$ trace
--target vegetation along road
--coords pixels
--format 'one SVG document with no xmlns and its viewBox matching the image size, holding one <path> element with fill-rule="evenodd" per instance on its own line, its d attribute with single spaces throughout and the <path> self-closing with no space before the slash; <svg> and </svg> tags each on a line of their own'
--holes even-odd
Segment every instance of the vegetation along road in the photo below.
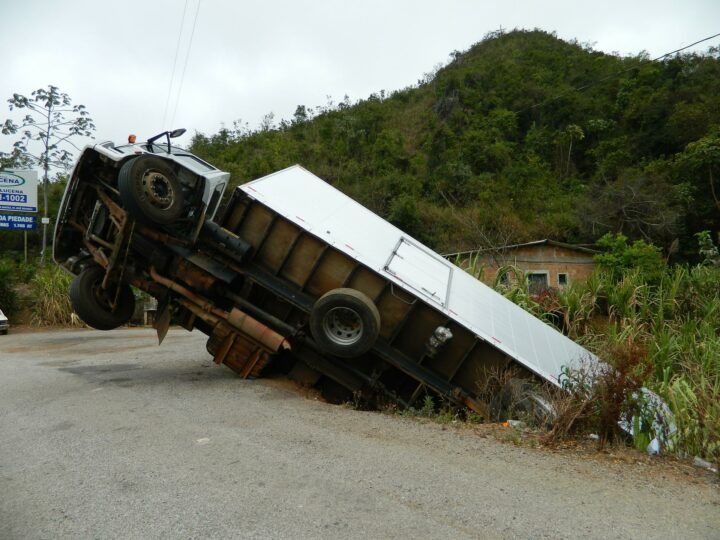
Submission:
<svg viewBox="0 0 720 540">
<path fill-rule="evenodd" d="M 245 381 L 212 364 L 201 335 L 172 330 L 162 348 L 149 330 L 121 330 L 109 333 L 79 330 L 9 335 L 0 340 L 0 538 L 156 537 L 347 538 L 431 537 L 438 538 L 718 538 L 720 529 L 720 493 L 716 479 L 659 464 L 619 464 L 610 459 L 587 459 L 504 443 L 474 432 L 377 412 L 363 412 L 322 403 L 279 380 Z"/>
</svg>

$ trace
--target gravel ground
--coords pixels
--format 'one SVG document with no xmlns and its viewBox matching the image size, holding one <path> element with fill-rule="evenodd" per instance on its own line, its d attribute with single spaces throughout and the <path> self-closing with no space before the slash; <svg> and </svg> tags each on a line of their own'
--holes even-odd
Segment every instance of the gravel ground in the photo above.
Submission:
<svg viewBox="0 0 720 540">
<path fill-rule="evenodd" d="M 0 538 L 591 538 L 720 538 L 720 487 L 709 474 L 676 475 L 669 467 L 617 464 L 515 446 L 465 430 L 455 430 L 396 416 L 357 411 L 316 401 L 277 381 L 245 381 L 211 362 L 201 334 L 172 330 L 161 348 L 149 330 L 122 330 L 106 333 L 85 330 L 18 334 L 0 337 Z"/>
</svg>

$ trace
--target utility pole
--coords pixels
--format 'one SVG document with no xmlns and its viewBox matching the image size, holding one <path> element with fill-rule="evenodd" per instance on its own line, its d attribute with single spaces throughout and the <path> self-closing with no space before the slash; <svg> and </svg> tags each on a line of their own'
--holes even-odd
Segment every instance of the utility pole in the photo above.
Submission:
<svg viewBox="0 0 720 540">
<path fill-rule="evenodd" d="M 45 257 L 47 244 L 47 229 L 49 221 L 48 220 L 48 190 L 49 186 L 48 171 L 49 165 L 46 159 L 44 164 L 43 189 L 43 195 L 44 205 L 42 225 L 43 229 L 41 255 L 40 260 L 40 264 L 43 265 L 45 261 Z"/>
</svg>

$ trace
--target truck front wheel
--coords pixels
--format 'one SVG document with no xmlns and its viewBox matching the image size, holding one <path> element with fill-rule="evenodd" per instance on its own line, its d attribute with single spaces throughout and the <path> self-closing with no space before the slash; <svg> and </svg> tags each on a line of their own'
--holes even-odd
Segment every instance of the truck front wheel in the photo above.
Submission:
<svg viewBox="0 0 720 540">
<path fill-rule="evenodd" d="M 126 324 L 132 317 L 135 305 L 135 300 L 132 290 L 128 284 L 121 283 L 106 290 L 101 287 L 105 274 L 104 269 L 98 266 L 92 266 L 82 271 L 72 282 L 69 289 L 70 302 L 74 311 L 87 325 L 99 330 L 110 330 Z"/>
<path fill-rule="evenodd" d="M 169 225 L 176 221 L 183 213 L 184 200 L 181 183 L 170 164 L 157 156 L 143 155 L 125 162 L 120 171 L 118 178 L 118 187 L 123 204 L 133 217 L 142 221 L 164 225 Z"/>
<path fill-rule="evenodd" d="M 323 352 L 344 358 L 352 358 L 360 356 L 372 348 L 379 334 L 381 320 L 379 312 L 372 300 L 359 291 L 347 288 L 339 288 L 328 292 L 319 299 L 313 307 L 310 316 L 310 331 L 316 343 Z"/>
</svg>

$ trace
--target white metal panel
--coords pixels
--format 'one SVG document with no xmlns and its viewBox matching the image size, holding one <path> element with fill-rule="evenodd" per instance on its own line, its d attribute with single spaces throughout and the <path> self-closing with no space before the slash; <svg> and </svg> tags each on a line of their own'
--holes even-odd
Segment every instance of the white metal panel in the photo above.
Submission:
<svg viewBox="0 0 720 540">
<path fill-rule="evenodd" d="M 385 270 L 405 283 L 417 293 L 442 305 L 446 305 L 448 289 L 450 282 L 452 267 L 448 261 L 434 253 L 413 244 L 406 238 L 402 238 L 393 252 Z"/>
<path fill-rule="evenodd" d="M 563 366 L 575 366 L 582 361 L 597 361 L 595 357 L 586 350 L 462 270 L 450 264 L 437 254 L 308 171 L 297 165 L 240 186 L 246 193 L 304 229 L 382 275 L 410 293 L 434 301 L 434 306 L 529 369 L 549 381 L 557 384 Z M 448 284 L 443 294 L 441 283 Z M 403 259 L 395 258 L 399 251 Z M 421 293 L 424 287 L 429 293 Z"/>
</svg>

